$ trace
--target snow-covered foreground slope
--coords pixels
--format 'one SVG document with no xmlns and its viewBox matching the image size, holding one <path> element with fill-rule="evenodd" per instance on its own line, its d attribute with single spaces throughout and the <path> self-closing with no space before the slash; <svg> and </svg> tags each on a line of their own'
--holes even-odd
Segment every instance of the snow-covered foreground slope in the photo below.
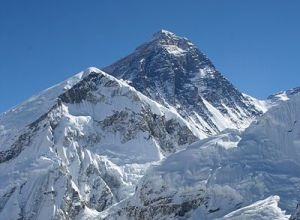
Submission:
<svg viewBox="0 0 300 220">
<path fill-rule="evenodd" d="M 95 68 L 91 68 L 86 71 L 61 84 L 45 91 L 33 98 L 1 116 L 2 136 L 8 133 L 12 135 L 5 139 L 1 139 L 0 152 L 0 219 L 73 219 L 83 210 L 101 211 L 132 194 L 138 181 L 143 175 L 149 165 L 199 139 L 201 135 L 193 125 L 189 124 L 178 114 L 154 102 L 123 82 Z"/>
<path fill-rule="evenodd" d="M 232 130 L 226 130 L 221 134 L 198 142 L 191 145 L 187 149 L 174 154 L 165 159 L 162 163 L 153 167 L 141 180 L 133 197 L 101 215 L 110 219 L 114 217 L 120 218 L 124 217 L 130 219 L 175 219 L 179 218 L 204 219 L 224 218 L 229 219 L 287 219 L 283 212 L 278 208 L 276 204 L 280 197 L 279 207 L 291 214 L 295 211 L 297 204 L 300 200 L 300 97 L 300 93 L 272 108 L 242 133 Z"/>
<path fill-rule="evenodd" d="M 256 202 L 255 203 L 232 212 L 223 217 L 222 219 L 227 220 L 251 220 L 255 219 L 256 220 L 286 220 L 290 218 L 290 215 L 286 215 L 284 210 L 283 212 L 278 206 L 279 198 L 278 196 L 271 196 L 267 198 L 267 199 Z"/>
</svg>

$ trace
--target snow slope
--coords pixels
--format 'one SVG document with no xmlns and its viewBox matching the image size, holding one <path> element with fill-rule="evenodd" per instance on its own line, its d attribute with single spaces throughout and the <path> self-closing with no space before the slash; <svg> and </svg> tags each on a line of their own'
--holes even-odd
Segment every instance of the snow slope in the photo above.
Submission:
<svg viewBox="0 0 300 220">
<path fill-rule="evenodd" d="M 8 142 L 12 143 L 14 140 L 14 135 L 22 130 L 27 125 L 38 119 L 40 117 L 45 113 L 49 111 L 50 109 L 55 103 L 58 96 L 65 91 L 70 88 L 91 72 L 94 71 L 94 68 L 89 68 L 60 83 L 51 87 L 32 97 L 27 100 L 19 105 L 11 109 L 6 112 L 0 114 L 0 150 L 2 150 L 5 146 L 9 147 Z"/>
<path fill-rule="evenodd" d="M 272 108 L 243 132 L 232 130 L 226 130 L 221 134 L 192 144 L 187 149 L 171 155 L 159 164 L 153 167 L 141 180 L 133 197 L 124 202 L 109 212 L 103 213 L 102 217 L 109 219 L 115 217 L 120 218 L 125 217 L 129 219 L 176 219 L 180 218 L 199 219 L 213 219 L 217 218 L 238 219 L 288 219 L 280 209 L 286 210 L 290 214 L 294 212 L 300 199 L 300 123 L 300 94 L 295 94 L 292 98 Z M 280 196 L 279 209 L 277 206 Z"/>
<path fill-rule="evenodd" d="M 271 196 L 267 198 L 267 199 L 256 202 L 255 203 L 232 212 L 223 217 L 222 219 L 239 220 L 239 219 L 250 220 L 254 219 L 259 220 L 270 220 L 268 219 L 276 220 L 280 220 L 289 219 L 290 215 L 285 215 L 285 211 L 283 211 L 279 208 L 278 207 L 279 197 L 277 196 Z"/>
<path fill-rule="evenodd" d="M 199 139 L 202 134 L 177 113 L 166 108 L 146 97 L 124 82 L 113 77 L 95 68 L 89 69 L 56 86 L 49 89 L 1 116 L 2 135 L 8 132 L 13 135 L 10 139 L 1 139 L 0 152 L 0 219 L 14 219 L 18 218 L 31 219 L 74 219 L 84 210 L 101 211 L 132 194 L 138 181 L 143 175 L 149 165 Z"/>
</svg>

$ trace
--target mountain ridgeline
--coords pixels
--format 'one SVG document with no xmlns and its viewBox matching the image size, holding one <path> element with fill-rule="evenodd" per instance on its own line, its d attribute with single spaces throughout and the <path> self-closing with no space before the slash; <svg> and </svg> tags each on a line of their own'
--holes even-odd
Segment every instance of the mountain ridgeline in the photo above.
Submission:
<svg viewBox="0 0 300 220">
<path fill-rule="evenodd" d="M 185 38 L 179 37 L 172 33 L 164 30 L 161 30 L 154 35 L 151 41 L 143 44 L 136 49 L 133 53 L 111 65 L 105 68 L 104 71 L 114 76 L 128 81 L 136 89 L 152 99 L 166 106 L 174 106 L 178 112 L 190 121 L 195 121 L 200 125 L 200 130 L 208 135 L 215 134 L 227 127 L 238 128 L 248 127 L 250 119 L 262 113 L 261 109 L 250 98 L 245 96 L 240 92 L 217 70 L 209 59 L 190 41 Z"/>
<path fill-rule="evenodd" d="M 0 219 L 140 219 L 289 219 L 299 219 L 300 149 L 299 120 L 299 88 L 278 93 L 265 100 L 259 100 L 240 92 L 219 72 L 208 58 L 189 40 L 162 29 L 153 35 L 152 39 L 138 47 L 133 53 L 101 70 L 91 67 L 50 88 L 43 91 L 17 106 L 0 115 Z"/>
</svg>

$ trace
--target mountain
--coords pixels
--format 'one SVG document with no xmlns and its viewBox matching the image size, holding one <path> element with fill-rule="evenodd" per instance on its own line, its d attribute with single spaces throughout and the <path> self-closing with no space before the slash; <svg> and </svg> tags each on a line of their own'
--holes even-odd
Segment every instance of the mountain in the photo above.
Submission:
<svg viewBox="0 0 300 220">
<path fill-rule="evenodd" d="M 277 205 L 280 197 L 279 207 L 293 214 L 300 199 L 300 165 L 299 161 L 300 155 L 300 101 L 300 94 L 295 94 L 292 98 L 272 108 L 242 133 L 236 130 L 228 130 L 221 134 L 195 143 L 183 150 L 168 157 L 158 165 L 153 167 L 141 180 L 133 197 L 119 205 L 119 209 L 113 210 L 107 215 L 108 219 L 113 216 L 125 217 L 129 219 L 202 219 L 234 219 L 243 216 L 239 219 L 287 219 L 288 216 L 284 217 Z M 261 211 L 267 211 L 266 207 L 272 208 L 269 214 L 264 214 L 259 217 Z M 262 202 L 256 202 L 263 199 L 267 199 Z M 266 208 L 261 209 L 261 205 Z M 267 205 L 271 202 L 271 206 Z"/>
<path fill-rule="evenodd" d="M 209 59 L 188 39 L 176 36 L 175 34 L 165 30 L 162 30 L 154 34 L 152 40 L 139 46 L 133 53 L 111 65 L 105 68 L 104 71 L 118 78 L 126 80 L 139 91 L 156 101 L 167 107 L 173 106 L 184 118 L 191 122 L 196 122 L 201 132 L 204 132 L 207 136 L 218 133 L 226 128 L 232 128 L 243 129 L 249 125 L 253 118 L 261 114 L 266 109 L 263 103 L 239 92 L 215 67 Z"/>
<path fill-rule="evenodd" d="M 300 211 L 295 210 L 299 200 L 299 133 L 299 95 L 296 89 L 271 96 L 268 100 L 262 101 L 240 92 L 218 72 L 209 59 L 192 42 L 162 29 L 151 40 L 140 46 L 130 55 L 102 70 L 91 67 L 44 91 L 0 115 L 0 219 L 126 219 L 195 218 L 230 218 L 267 216 L 280 219 L 288 217 L 283 210 L 293 214 L 296 219 Z"/>
<path fill-rule="evenodd" d="M 0 160 L 0 219 L 73 219 L 83 210 L 90 209 L 99 212 L 132 194 L 138 181 L 151 164 L 199 139 L 194 128 L 175 112 L 171 111 L 143 95 L 127 84 L 95 68 L 90 68 L 43 92 L 0 116 L 1 131 Z"/>
</svg>

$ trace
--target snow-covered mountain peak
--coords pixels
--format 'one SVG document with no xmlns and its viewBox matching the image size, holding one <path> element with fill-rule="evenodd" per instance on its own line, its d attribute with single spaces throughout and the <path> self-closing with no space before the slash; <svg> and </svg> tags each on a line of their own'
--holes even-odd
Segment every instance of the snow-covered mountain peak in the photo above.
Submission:
<svg viewBox="0 0 300 220">
<path fill-rule="evenodd" d="M 157 39 L 170 38 L 168 39 L 173 38 L 178 38 L 178 36 L 176 36 L 173 32 L 163 29 L 162 29 L 157 32 L 153 34 L 153 39 Z"/>
<path fill-rule="evenodd" d="M 166 45 L 183 46 L 187 47 L 189 46 L 193 46 L 192 42 L 187 39 L 188 38 L 182 37 L 181 37 L 172 32 L 163 29 L 153 34 L 153 37 L 151 41 L 153 43 L 158 43 L 162 45 Z"/>
<path fill-rule="evenodd" d="M 195 47 L 192 42 L 187 39 L 188 38 L 178 36 L 171 32 L 166 30 L 160 30 L 154 34 L 152 40 L 149 42 L 144 44 L 140 47 L 137 49 L 145 49 L 145 47 L 149 49 L 158 48 L 163 48 L 165 52 L 169 53 L 170 55 L 177 56 L 183 56 Z"/>
<path fill-rule="evenodd" d="M 133 53 L 109 66 L 104 68 L 104 71 L 118 78 L 130 81 L 132 86 L 136 89 L 152 99 L 168 107 L 173 107 L 184 117 L 199 124 L 199 129 L 210 135 L 215 134 L 225 128 L 237 128 L 241 129 L 247 127 L 251 121 L 253 117 L 261 113 L 260 109 L 256 107 L 256 101 L 245 96 L 240 92 L 217 70 L 209 59 L 198 48 L 185 38 L 179 37 L 172 33 L 161 29 L 152 40 L 141 45 Z"/>
<path fill-rule="evenodd" d="M 99 69 L 95 67 L 90 67 L 86 68 L 83 72 L 82 70 L 82 74 L 81 78 L 85 78 L 87 76 L 92 73 L 99 73 L 104 74 L 104 72 Z"/>
<path fill-rule="evenodd" d="M 36 95 L 19 105 L 0 115 L 0 219 L 92 219 L 106 217 L 137 219 L 202 219 L 219 217 L 227 219 L 240 219 L 246 215 L 250 219 L 262 219 L 266 216 L 276 219 L 289 218 L 279 207 L 291 213 L 299 202 L 300 166 L 298 159 L 300 155 L 300 113 L 300 87 L 274 95 L 275 99 L 279 97 L 281 102 L 261 101 L 240 92 L 217 70 L 209 59 L 193 44 L 187 39 L 162 29 L 149 41 L 137 48 L 133 53 L 102 70 L 91 67 Z M 300 207 L 294 216 L 300 214 Z"/>
</svg>

